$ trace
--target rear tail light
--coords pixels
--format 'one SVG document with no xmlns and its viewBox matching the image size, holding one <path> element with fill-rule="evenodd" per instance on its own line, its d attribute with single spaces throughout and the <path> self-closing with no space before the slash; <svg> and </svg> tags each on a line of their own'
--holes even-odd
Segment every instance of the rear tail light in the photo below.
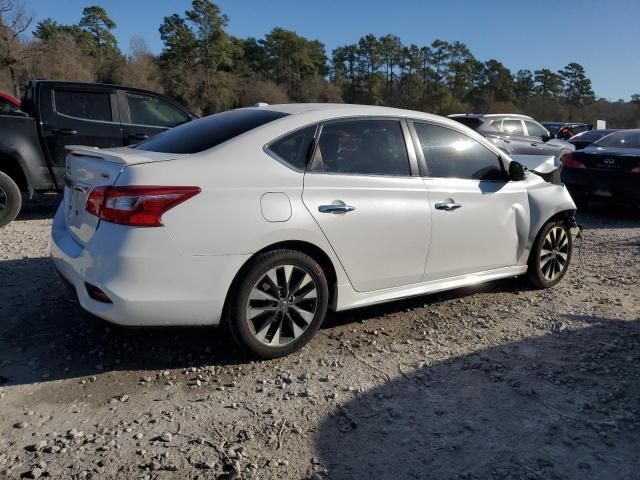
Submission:
<svg viewBox="0 0 640 480">
<path fill-rule="evenodd" d="M 573 154 L 569 153 L 562 157 L 562 165 L 566 167 L 582 169 L 586 168 L 585 164 L 577 160 Z"/>
<path fill-rule="evenodd" d="M 639 166 L 637 167 L 636 167 L 632 169 L 631 170 L 632 173 L 640 173 L 640 166 Z"/>
<path fill-rule="evenodd" d="M 170 209 L 196 195 L 202 190 L 198 187 L 188 186 L 125 186 L 121 187 L 98 187 L 92 190 L 86 203 L 85 209 L 90 213 L 108 222 L 129 226 L 150 227 L 162 226 L 162 215 Z"/>
</svg>

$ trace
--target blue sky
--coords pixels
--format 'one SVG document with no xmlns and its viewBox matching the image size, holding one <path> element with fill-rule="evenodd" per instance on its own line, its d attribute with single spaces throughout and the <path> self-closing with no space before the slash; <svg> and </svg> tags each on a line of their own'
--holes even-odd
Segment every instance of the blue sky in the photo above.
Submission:
<svg viewBox="0 0 640 480">
<path fill-rule="evenodd" d="M 379 36 L 388 33 L 396 34 L 407 44 L 427 45 L 437 38 L 449 41 L 459 40 L 467 44 L 477 58 L 484 61 L 494 57 L 515 72 L 519 68 L 537 69 L 545 66 L 556 70 L 573 61 L 583 64 L 592 81 L 596 95 L 612 100 L 627 99 L 634 93 L 640 93 L 640 61 L 637 50 L 640 45 L 640 0 L 630 0 L 517 1 L 497 0 L 325 0 L 321 2 L 298 0 L 217 0 L 217 4 L 229 18 L 228 30 L 232 35 L 261 37 L 275 27 L 280 26 L 324 42 L 328 53 L 336 46 L 355 42 L 367 32 Z M 79 21 L 83 7 L 96 4 L 104 7 L 117 24 L 115 33 L 122 48 L 127 52 L 130 39 L 137 35 L 142 36 L 156 54 L 162 49 L 158 28 L 164 16 L 183 12 L 191 6 L 189 0 L 24 0 L 27 9 L 35 14 L 36 20 L 51 17 L 61 23 L 74 23 Z"/>
</svg>

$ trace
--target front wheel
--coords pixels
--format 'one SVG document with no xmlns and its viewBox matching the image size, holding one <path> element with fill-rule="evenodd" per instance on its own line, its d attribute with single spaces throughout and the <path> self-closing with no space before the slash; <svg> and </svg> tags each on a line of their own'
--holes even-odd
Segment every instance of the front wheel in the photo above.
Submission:
<svg viewBox="0 0 640 480">
<path fill-rule="evenodd" d="M 0 172 L 0 228 L 1 228 L 13 221 L 20 211 L 22 200 L 20 189 L 17 185 L 9 176 L 2 172 Z"/>
<path fill-rule="evenodd" d="M 530 255 L 527 274 L 530 281 L 538 288 L 549 288 L 555 285 L 562 279 L 566 272 L 570 263 L 572 254 L 572 241 L 571 232 L 568 226 L 562 222 L 557 222 L 553 221 L 548 223 L 543 227 L 535 241 Z"/>
<path fill-rule="evenodd" d="M 227 320 L 234 339 L 242 346 L 258 357 L 267 359 L 287 355 L 302 348 L 313 336 L 321 325 L 327 312 L 329 292 L 326 276 L 321 266 L 309 256 L 299 251 L 282 249 L 258 255 L 249 266 L 232 294 L 230 314 Z"/>
</svg>

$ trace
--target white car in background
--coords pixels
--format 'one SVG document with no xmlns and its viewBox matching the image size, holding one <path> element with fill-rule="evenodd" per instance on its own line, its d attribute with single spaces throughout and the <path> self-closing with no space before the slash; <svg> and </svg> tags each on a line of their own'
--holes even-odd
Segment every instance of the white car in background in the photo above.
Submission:
<svg viewBox="0 0 640 480">
<path fill-rule="evenodd" d="M 551 287 L 563 277 L 571 260 L 575 205 L 564 186 L 552 184 L 529 172 L 471 129 L 446 118 L 411 111 L 369 106 L 318 104 L 291 104 L 238 109 L 206 117 L 168 131 L 130 148 L 104 149 L 71 146 L 67 161 L 65 196 L 52 224 L 52 258 L 57 271 L 73 286 L 84 309 L 111 322 L 127 325 L 215 325 L 226 321 L 235 339 L 259 357 L 274 358 L 300 349 L 318 330 L 329 308 L 338 311 L 525 274 L 539 287 Z"/>
</svg>

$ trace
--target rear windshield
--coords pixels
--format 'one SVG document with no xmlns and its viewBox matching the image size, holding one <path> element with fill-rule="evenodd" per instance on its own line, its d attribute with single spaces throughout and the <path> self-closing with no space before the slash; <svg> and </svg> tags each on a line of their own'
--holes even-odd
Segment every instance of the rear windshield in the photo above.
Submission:
<svg viewBox="0 0 640 480">
<path fill-rule="evenodd" d="M 601 147 L 623 148 L 634 149 L 640 149 L 640 130 L 634 130 L 630 131 L 622 131 L 613 133 L 597 141 L 594 145 Z"/>
<path fill-rule="evenodd" d="M 253 129 L 287 115 L 285 113 L 268 110 L 248 109 L 238 109 L 216 114 L 184 124 L 166 131 L 133 147 L 139 150 L 167 153 L 188 154 L 201 152 L 216 146 Z"/>
</svg>

